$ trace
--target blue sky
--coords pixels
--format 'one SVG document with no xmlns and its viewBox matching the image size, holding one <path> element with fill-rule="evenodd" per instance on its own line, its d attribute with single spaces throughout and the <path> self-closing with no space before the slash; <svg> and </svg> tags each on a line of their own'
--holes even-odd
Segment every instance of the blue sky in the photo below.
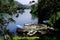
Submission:
<svg viewBox="0 0 60 40">
<path fill-rule="evenodd" d="M 30 1 L 33 1 L 31 0 L 15 0 L 23 4 L 29 4 Z M 36 1 L 37 2 L 39 0 L 33 0 Z"/>
</svg>

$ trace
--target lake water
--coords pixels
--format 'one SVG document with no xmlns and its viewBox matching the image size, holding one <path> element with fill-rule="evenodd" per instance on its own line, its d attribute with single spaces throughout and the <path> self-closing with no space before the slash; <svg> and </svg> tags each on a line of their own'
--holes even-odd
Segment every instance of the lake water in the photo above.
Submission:
<svg viewBox="0 0 60 40">
<path fill-rule="evenodd" d="M 16 25 L 18 25 L 25 26 L 23 25 L 28 23 L 29 24 L 33 23 L 31 24 L 37 24 L 38 22 L 38 18 L 32 19 L 32 15 L 30 13 L 31 10 L 29 9 L 25 9 L 23 14 L 19 14 L 19 17 L 18 18 L 14 17 L 13 17 L 16 22 L 17 23 L 9 23 L 8 28 L 9 29 L 11 29 L 9 30 L 15 32 L 17 27 Z"/>
</svg>

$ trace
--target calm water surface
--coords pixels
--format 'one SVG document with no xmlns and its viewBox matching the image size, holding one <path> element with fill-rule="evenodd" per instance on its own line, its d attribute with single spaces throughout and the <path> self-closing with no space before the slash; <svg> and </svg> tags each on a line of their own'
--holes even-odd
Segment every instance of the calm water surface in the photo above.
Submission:
<svg viewBox="0 0 60 40">
<path fill-rule="evenodd" d="M 14 17 L 13 17 L 16 22 L 17 23 L 9 23 L 8 28 L 9 29 L 14 32 L 16 31 L 17 26 L 15 25 L 19 25 L 24 26 L 24 24 L 28 23 L 32 24 L 31 23 L 37 24 L 38 22 L 38 18 L 32 19 L 32 15 L 30 13 L 31 10 L 29 9 L 25 9 L 23 14 L 19 14 L 19 17 L 18 18 Z"/>
</svg>

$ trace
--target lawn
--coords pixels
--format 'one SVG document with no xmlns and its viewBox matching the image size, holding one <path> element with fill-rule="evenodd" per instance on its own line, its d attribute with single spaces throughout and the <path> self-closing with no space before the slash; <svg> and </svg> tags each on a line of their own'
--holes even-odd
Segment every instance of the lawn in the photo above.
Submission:
<svg viewBox="0 0 60 40">
<path fill-rule="evenodd" d="M 38 38 L 34 37 L 14 37 L 13 40 L 38 40 Z"/>
</svg>

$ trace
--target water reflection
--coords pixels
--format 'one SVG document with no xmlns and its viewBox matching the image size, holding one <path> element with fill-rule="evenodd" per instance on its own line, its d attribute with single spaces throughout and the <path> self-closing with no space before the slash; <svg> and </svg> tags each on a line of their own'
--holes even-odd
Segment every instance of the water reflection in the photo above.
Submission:
<svg viewBox="0 0 60 40">
<path fill-rule="evenodd" d="M 13 18 L 15 19 L 16 23 L 9 23 L 8 28 L 9 30 L 10 28 L 10 30 L 15 32 L 17 27 L 15 26 L 18 25 L 24 26 L 24 24 L 28 23 L 32 24 L 30 23 L 34 24 L 37 24 L 38 23 L 38 19 L 37 18 L 33 19 L 32 20 L 32 15 L 30 13 L 31 10 L 29 9 L 25 9 L 23 14 L 19 14 L 19 17 L 18 18 L 14 17 Z"/>
</svg>

